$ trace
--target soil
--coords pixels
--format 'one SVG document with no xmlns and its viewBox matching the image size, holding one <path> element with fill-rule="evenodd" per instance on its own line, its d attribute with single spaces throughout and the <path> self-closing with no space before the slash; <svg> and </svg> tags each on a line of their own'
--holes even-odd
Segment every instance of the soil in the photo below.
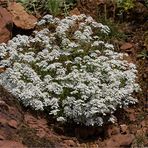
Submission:
<svg viewBox="0 0 148 148">
<path fill-rule="evenodd" d="M 126 53 L 130 56 L 129 60 L 135 63 L 137 67 L 138 71 L 138 81 L 141 87 L 141 92 L 133 95 L 139 100 L 137 104 L 126 109 L 116 112 L 116 115 L 118 119 L 117 123 L 113 125 L 106 125 L 103 130 L 99 128 L 79 127 L 75 125 L 71 126 L 71 125 L 66 126 L 60 125 L 42 113 L 40 112 L 35 112 L 28 108 L 24 108 L 17 100 L 17 99 L 1 87 L 0 88 L 0 147 L 4 148 L 6 147 L 11 148 L 13 144 L 16 147 L 57 147 L 94 147 L 92 148 L 101 147 L 148 147 L 148 30 L 148 19 L 146 19 L 148 10 L 144 4 L 137 2 L 137 7 L 140 5 L 139 9 L 135 9 L 128 12 L 125 18 L 119 21 L 115 18 L 110 17 L 114 19 L 114 23 L 117 24 L 118 22 L 118 30 L 126 35 L 126 38 L 121 40 L 116 39 L 116 45 L 118 46 L 117 51 Z M 98 13 L 98 9 L 99 7 L 101 12 L 103 4 L 96 1 L 85 0 L 78 4 L 76 8 L 77 12 L 86 13 L 93 16 L 94 18 L 101 17 Z M 113 12 L 112 6 L 109 5 L 109 11 Z M 13 33 L 17 35 L 17 31 Z M 144 51 L 143 57 L 141 55 Z M 95 11 L 90 11 L 93 9 Z"/>
</svg>

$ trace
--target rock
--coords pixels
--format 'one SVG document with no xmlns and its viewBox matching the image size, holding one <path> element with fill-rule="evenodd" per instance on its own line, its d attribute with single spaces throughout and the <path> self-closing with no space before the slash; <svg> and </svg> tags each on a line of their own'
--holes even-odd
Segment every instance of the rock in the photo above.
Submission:
<svg viewBox="0 0 148 148">
<path fill-rule="evenodd" d="M 77 9 L 79 8 L 74 8 L 74 9 L 70 11 L 70 15 L 72 16 L 73 15 L 80 15 L 81 14 L 79 10 Z"/>
<path fill-rule="evenodd" d="M 132 48 L 134 46 L 130 43 L 125 43 L 119 48 L 122 50 L 128 50 Z"/>
<path fill-rule="evenodd" d="M 108 140 L 106 140 L 106 147 L 110 148 L 113 147 L 127 147 L 131 145 L 134 139 L 134 135 L 130 134 L 123 135 L 119 134 L 118 135 L 114 135 Z"/>
<path fill-rule="evenodd" d="M 10 13 L 4 8 L 0 7 L 0 43 L 6 42 L 11 38 L 12 26 L 13 26 L 12 17 Z"/>
<path fill-rule="evenodd" d="M 76 143 L 72 140 L 64 140 L 64 142 L 67 146 L 71 147 L 75 147 L 76 145 Z"/>
<path fill-rule="evenodd" d="M 124 133 L 128 133 L 128 129 L 127 125 L 123 124 L 124 125 L 120 125 L 120 127 L 121 133 L 126 134 Z"/>
<path fill-rule="evenodd" d="M 0 99 L 0 110 L 3 110 L 8 111 L 9 110 L 9 106 L 4 102 L 6 101 L 1 101 Z"/>
<path fill-rule="evenodd" d="M 1 6 L 6 8 L 8 4 L 8 1 L 6 0 L 0 0 L 0 6 Z"/>
<path fill-rule="evenodd" d="M 4 136 L 0 135 L 0 140 L 4 140 L 6 138 Z"/>
<path fill-rule="evenodd" d="M 34 126 L 32 127 L 32 124 L 36 124 L 37 120 L 36 122 L 36 118 L 29 114 L 25 114 L 24 118 L 26 123 L 30 126 L 30 128 L 34 128 Z M 35 127 L 36 127 L 36 126 L 35 125 Z"/>
<path fill-rule="evenodd" d="M 44 129 L 40 128 L 37 130 L 37 137 L 38 135 L 41 139 L 42 138 L 46 136 L 46 131 Z"/>
<path fill-rule="evenodd" d="M 120 128 L 113 126 L 109 128 L 107 132 L 108 136 L 111 137 L 113 135 L 119 134 L 120 132 Z"/>
<path fill-rule="evenodd" d="M 7 118 L 6 120 L 3 116 L 2 118 L 0 114 L 0 123 L 1 125 L 5 125 L 7 122 Z"/>
<path fill-rule="evenodd" d="M 22 29 L 27 29 L 25 30 L 32 29 L 34 28 L 37 21 L 37 18 L 32 15 L 28 14 L 24 9 L 24 7 L 19 3 L 14 2 L 10 3 L 10 4 L 7 9 L 9 10 L 12 15 L 13 23 L 18 27 Z"/>
<path fill-rule="evenodd" d="M 12 121 L 11 119 L 8 123 L 9 126 L 16 129 L 18 126 L 18 125 L 17 121 L 12 119 Z"/>
<path fill-rule="evenodd" d="M 133 122 L 136 121 L 136 117 L 135 114 L 129 114 L 129 120 Z"/>
<path fill-rule="evenodd" d="M 1 125 L 0 136 L 0 142 L 2 140 L 6 140 L 6 138 L 7 136 L 5 131 L 1 129 L 3 128 L 2 127 Z"/>
<path fill-rule="evenodd" d="M 18 142 L 6 140 L 2 141 L 0 141 L 0 147 L 3 148 L 28 148 L 22 144 Z"/>
<path fill-rule="evenodd" d="M 145 120 L 144 120 L 140 123 L 142 127 L 146 127 L 146 125 L 147 125 Z"/>
</svg>

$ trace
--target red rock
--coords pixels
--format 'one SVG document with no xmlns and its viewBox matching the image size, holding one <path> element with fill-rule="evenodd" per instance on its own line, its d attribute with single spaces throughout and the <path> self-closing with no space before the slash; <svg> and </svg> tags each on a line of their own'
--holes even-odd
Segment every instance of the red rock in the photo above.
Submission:
<svg viewBox="0 0 148 148">
<path fill-rule="evenodd" d="M 4 8 L 0 7 L 0 43 L 7 42 L 11 37 L 12 25 L 13 27 L 12 17 L 10 13 Z"/>
<path fill-rule="evenodd" d="M 35 26 L 36 21 L 37 23 L 37 18 L 32 15 L 28 14 L 24 9 L 24 7 L 19 3 L 14 2 L 10 3 L 10 4 L 7 9 L 9 10 L 12 15 L 13 22 L 16 26 L 20 28 L 28 30 L 26 29 L 33 29 Z"/>
<path fill-rule="evenodd" d="M 3 148 L 28 148 L 22 144 L 18 142 L 6 140 L 2 141 L 0 141 L 0 147 Z"/>
<path fill-rule="evenodd" d="M 106 147 L 110 148 L 113 147 L 123 147 L 121 146 L 125 147 L 130 146 L 132 143 L 134 139 L 134 135 L 130 134 L 123 135 L 119 134 L 118 135 L 114 135 L 108 140 L 106 140 Z"/>
<path fill-rule="evenodd" d="M 4 136 L 0 135 L 0 140 L 4 140 L 6 138 Z"/>
<path fill-rule="evenodd" d="M 0 124 L 5 125 L 7 123 L 7 119 L 4 118 L 0 116 Z"/>
<path fill-rule="evenodd" d="M 8 3 L 8 1 L 6 0 L 0 0 L 0 6 L 5 7 L 7 7 Z"/>
<path fill-rule="evenodd" d="M 146 121 L 144 119 L 141 123 L 142 128 L 143 127 L 146 127 Z"/>
<path fill-rule="evenodd" d="M 135 114 L 129 114 L 129 120 L 134 122 L 135 120 L 136 122 L 136 118 Z"/>
<path fill-rule="evenodd" d="M 108 130 L 108 136 L 111 137 L 113 135 L 119 134 L 120 132 L 120 128 L 113 126 L 112 128 L 111 126 Z"/>
<path fill-rule="evenodd" d="M 72 140 L 64 140 L 64 142 L 67 146 L 72 147 L 76 146 L 76 143 Z"/>
<path fill-rule="evenodd" d="M 132 48 L 134 46 L 130 43 L 125 43 L 119 48 L 122 50 L 127 50 Z"/>
<path fill-rule="evenodd" d="M 122 133 L 128 133 L 128 128 L 126 124 L 124 124 L 120 125 L 121 134 Z"/>
<path fill-rule="evenodd" d="M 29 114 L 25 114 L 24 118 L 27 123 L 32 123 L 36 122 L 36 118 Z"/>
<path fill-rule="evenodd" d="M 38 129 L 37 132 L 37 137 L 38 135 L 41 139 L 42 138 L 46 136 L 46 131 L 42 129 Z"/>
<path fill-rule="evenodd" d="M 16 120 L 10 120 L 8 123 L 9 126 L 16 129 L 18 126 L 18 124 Z"/>
<path fill-rule="evenodd" d="M 0 101 L 0 108 L 6 111 L 10 110 L 9 109 L 9 106 L 4 102 L 6 101 Z"/>
<path fill-rule="evenodd" d="M 79 12 L 78 8 L 74 8 L 74 9 L 70 11 L 70 15 L 72 16 L 73 15 L 80 15 L 80 10 Z"/>
</svg>

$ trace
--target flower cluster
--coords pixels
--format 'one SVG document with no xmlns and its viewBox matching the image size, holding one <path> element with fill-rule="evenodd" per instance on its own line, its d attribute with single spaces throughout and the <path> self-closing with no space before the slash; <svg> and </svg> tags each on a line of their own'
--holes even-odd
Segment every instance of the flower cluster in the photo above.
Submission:
<svg viewBox="0 0 148 148">
<path fill-rule="evenodd" d="M 7 70 L 3 73 L 0 74 L 0 84 L 2 85 L 13 94 L 26 106 L 30 106 L 36 110 L 48 110 L 50 115 L 53 115 L 59 121 L 73 121 L 79 124 L 83 124 L 89 126 L 93 126 L 95 125 L 102 126 L 104 122 L 115 121 L 113 114 L 117 109 L 127 106 L 130 104 L 134 104 L 137 100 L 132 97 L 132 93 L 139 90 L 139 86 L 136 82 L 136 75 L 137 71 L 135 65 L 124 60 L 124 54 L 115 52 L 113 50 L 114 48 L 112 44 L 106 43 L 100 39 L 100 33 L 108 35 L 110 31 L 109 27 L 97 22 L 92 18 L 82 14 L 83 15 L 67 17 L 63 19 L 54 18 L 50 15 L 46 15 L 37 23 L 38 29 L 34 32 L 32 36 L 18 35 L 8 42 L 8 44 L 0 44 L 0 66 L 8 66 Z"/>
</svg>

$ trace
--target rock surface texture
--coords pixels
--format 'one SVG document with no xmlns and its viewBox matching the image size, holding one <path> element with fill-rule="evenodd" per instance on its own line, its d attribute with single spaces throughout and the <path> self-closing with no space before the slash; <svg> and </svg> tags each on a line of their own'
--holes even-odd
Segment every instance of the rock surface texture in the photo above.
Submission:
<svg viewBox="0 0 148 148">
<path fill-rule="evenodd" d="M 23 6 L 21 4 L 14 2 L 10 3 L 10 4 L 7 9 L 9 10 L 12 15 L 13 23 L 18 27 L 22 29 L 27 29 L 25 30 L 32 29 L 34 28 L 37 21 L 37 20 L 34 16 L 29 14 L 25 11 Z"/>
<path fill-rule="evenodd" d="M 7 11 L 7 9 L 0 7 L 0 43 L 5 42 L 7 42 L 11 37 L 12 26 L 13 26 L 12 18 L 11 14 Z"/>
</svg>

